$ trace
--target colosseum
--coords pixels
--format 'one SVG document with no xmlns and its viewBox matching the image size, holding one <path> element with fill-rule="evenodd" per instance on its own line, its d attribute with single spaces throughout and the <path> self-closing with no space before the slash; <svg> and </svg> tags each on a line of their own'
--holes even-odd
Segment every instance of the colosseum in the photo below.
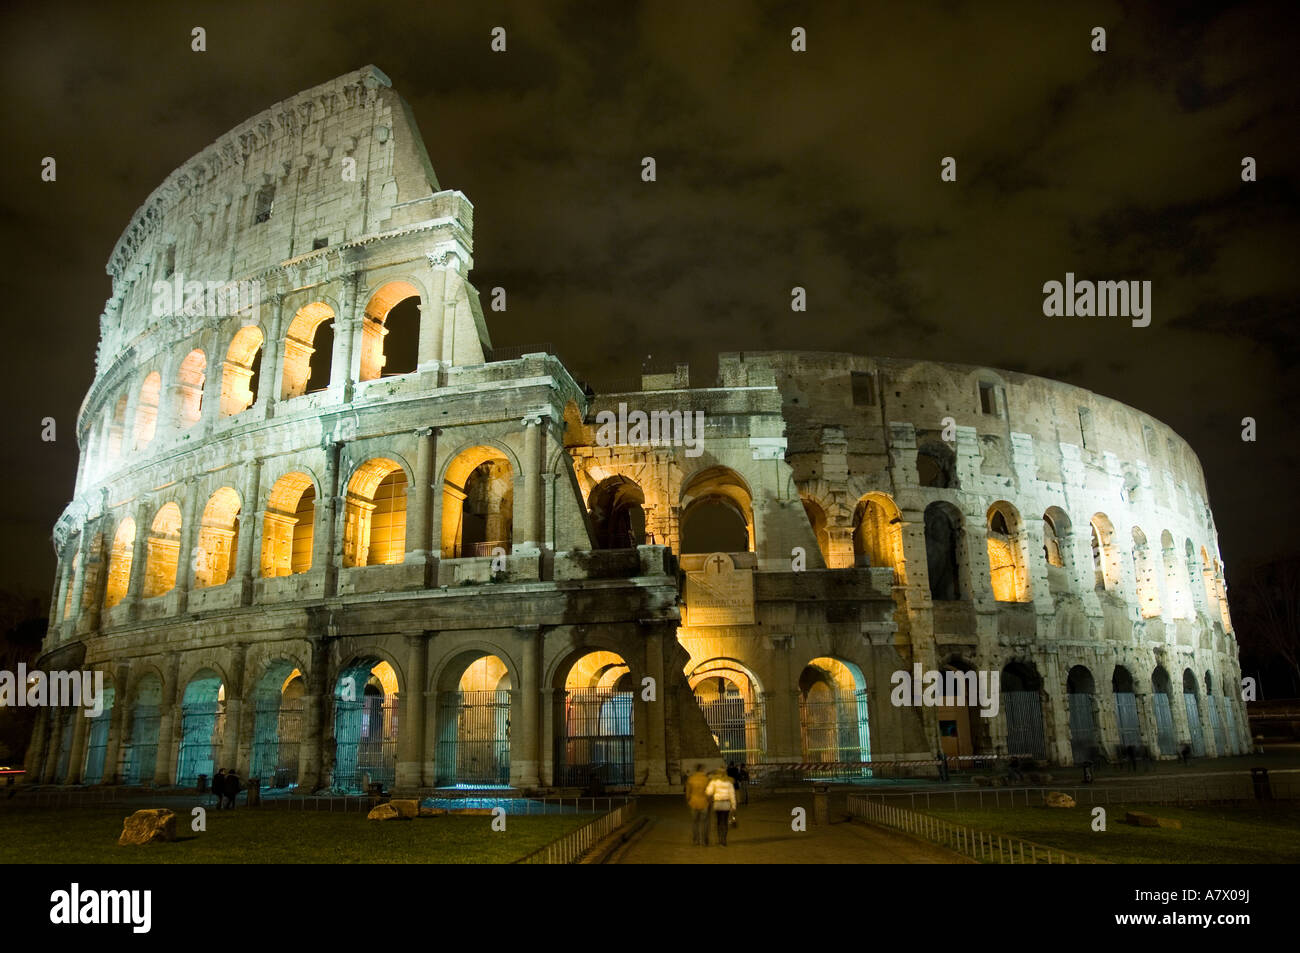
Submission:
<svg viewBox="0 0 1300 953">
<path fill-rule="evenodd" d="M 41 669 L 102 671 L 107 702 L 95 719 L 42 708 L 27 759 L 29 778 L 44 783 L 186 786 L 222 767 L 281 789 L 430 791 L 439 788 L 678 790 L 683 767 L 717 759 L 864 775 L 892 763 L 1020 755 L 1065 766 L 1134 749 L 1158 758 L 1239 753 L 1249 745 L 1215 526 L 1197 456 L 1171 429 L 1139 411 L 1069 384 L 982 367 L 829 353 L 741 352 L 720 355 L 715 378 L 694 382 L 687 364 L 646 373 L 624 392 L 596 392 L 547 350 L 494 350 L 471 273 L 473 205 L 438 182 L 409 108 L 379 69 L 366 67 L 282 101 L 231 130 L 171 174 L 137 211 L 111 254 L 96 373 L 77 420 L 80 460 L 73 498 L 53 530 L 58 566 Z M 931 705 L 895 704 L 894 675 L 917 671 L 955 673 Z M 958 687 L 997 675 L 999 701 L 992 717 Z"/>
</svg>

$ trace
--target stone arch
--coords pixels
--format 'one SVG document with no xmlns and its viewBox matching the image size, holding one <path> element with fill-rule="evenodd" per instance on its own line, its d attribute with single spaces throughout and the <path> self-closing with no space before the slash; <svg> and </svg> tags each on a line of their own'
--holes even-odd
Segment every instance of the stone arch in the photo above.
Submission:
<svg viewBox="0 0 1300 953">
<path fill-rule="evenodd" d="M 334 688 L 335 718 L 335 763 L 331 785 L 333 789 L 346 791 L 367 790 L 372 783 L 391 788 L 396 776 L 399 700 L 402 685 L 399 669 L 376 650 L 368 648 L 340 669 Z"/>
<path fill-rule="evenodd" d="M 715 466 L 699 470 L 683 482 L 680 497 L 680 553 L 751 552 L 756 548 L 752 493 L 746 481 L 732 468 Z"/>
<path fill-rule="evenodd" d="M 962 568 L 965 564 L 965 538 L 962 513 L 953 505 L 944 501 L 936 501 L 928 505 L 924 512 L 924 529 L 930 593 L 933 600 L 950 601 L 968 598 L 969 594 L 962 580 Z"/>
<path fill-rule="evenodd" d="M 261 786 L 276 788 L 297 787 L 303 730 L 304 709 L 307 681 L 297 660 L 277 656 L 266 661 L 252 690 L 253 728 L 249 781 L 257 778 Z"/>
<path fill-rule="evenodd" d="M 438 687 L 438 733 L 436 759 L 436 782 L 437 786 L 503 787 L 509 785 L 511 776 L 512 689 L 519 681 L 505 652 L 463 647 L 441 665 L 434 682 Z"/>
<path fill-rule="evenodd" d="M 1136 703 L 1136 686 L 1132 673 L 1123 665 L 1116 665 L 1112 674 L 1112 690 L 1115 700 L 1120 749 L 1127 755 L 1131 746 L 1135 752 L 1141 750 L 1143 746 L 1141 728 Z"/>
<path fill-rule="evenodd" d="M 1157 664 L 1151 675 L 1152 694 L 1151 698 L 1157 729 L 1157 743 L 1161 754 L 1171 756 L 1177 753 L 1172 710 L 1172 684 L 1169 674 L 1163 665 Z"/>
<path fill-rule="evenodd" d="M 234 335 L 228 348 L 223 368 L 220 413 L 221 417 L 230 417 L 242 412 L 254 403 L 258 395 L 260 372 L 258 367 L 265 336 L 258 325 L 248 325 L 239 329 Z"/>
<path fill-rule="evenodd" d="M 757 764 L 764 760 L 766 749 L 765 699 L 761 683 L 751 669 L 736 659 L 716 657 L 701 662 L 691 669 L 687 679 L 695 700 L 702 712 L 722 756 L 727 762 Z"/>
<path fill-rule="evenodd" d="M 104 609 L 112 608 L 121 602 L 127 595 L 131 573 L 136 527 L 135 520 L 128 516 L 120 521 L 115 531 L 108 564 L 108 576 L 104 599 Z"/>
<path fill-rule="evenodd" d="M 1095 681 L 1089 667 L 1079 664 L 1069 669 L 1066 682 L 1069 722 L 1069 733 L 1073 764 L 1099 761 L 1101 740 L 1097 707 Z"/>
<path fill-rule="evenodd" d="M 1139 527 L 1135 526 L 1131 530 L 1133 542 L 1133 556 L 1136 584 L 1136 592 L 1140 614 L 1144 619 L 1158 617 L 1162 614 L 1156 565 L 1145 535 Z"/>
<path fill-rule="evenodd" d="M 199 529 L 198 544 L 194 560 L 194 588 L 199 589 L 222 585 L 234 576 L 237 557 L 241 502 L 238 494 L 231 486 L 224 486 L 215 491 L 209 498 L 204 510 Z"/>
<path fill-rule="evenodd" d="M 502 549 L 507 553 L 512 551 L 514 504 L 514 479 L 519 472 L 516 462 L 497 445 L 484 443 L 461 449 L 451 458 L 444 471 L 443 480 L 441 545 L 443 558 L 493 555 L 493 550 Z"/>
<path fill-rule="evenodd" d="M 1206 754 L 1201 705 L 1202 700 L 1200 696 L 1197 677 L 1189 666 L 1183 673 L 1183 696 L 1192 753 L 1200 758 Z"/>
<path fill-rule="evenodd" d="M 103 690 L 100 696 L 100 714 L 90 719 L 87 729 L 86 749 L 81 767 L 82 784 L 91 785 L 115 781 L 116 766 L 106 765 L 110 729 L 112 724 L 114 707 L 117 702 L 118 689 L 110 669 L 100 668 L 94 671 L 102 672 Z"/>
<path fill-rule="evenodd" d="M 1007 501 L 998 501 L 991 505 L 986 514 L 987 544 L 991 587 L 995 600 L 1007 602 L 1030 602 L 1030 579 L 1025 556 L 1025 535 L 1022 521 L 1017 509 Z"/>
<path fill-rule="evenodd" d="M 1043 550 L 1046 563 L 1049 589 L 1052 594 L 1064 594 L 1073 591 L 1074 559 L 1072 524 L 1067 513 L 1061 507 L 1051 506 L 1043 514 L 1044 545 Z"/>
<path fill-rule="evenodd" d="M 871 760 L 868 704 L 866 681 L 860 668 L 856 663 L 836 657 L 824 656 L 809 660 L 801 672 L 798 681 L 803 758 L 810 763 L 861 765 Z"/>
<path fill-rule="evenodd" d="M 1177 550 L 1172 534 L 1166 529 L 1161 534 L 1162 559 L 1167 589 L 1171 603 L 1170 609 L 1172 618 L 1185 619 L 1192 617 L 1190 597 L 1186 587 L 1187 574 L 1181 569 Z"/>
<path fill-rule="evenodd" d="M 859 499 L 853 515 L 853 531 L 854 565 L 858 567 L 888 567 L 894 571 L 896 584 L 905 584 L 901 511 L 889 495 L 881 492 L 869 492 Z"/>
<path fill-rule="evenodd" d="M 1028 756 L 1037 760 L 1046 759 L 1046 739 L 1043 722 L 1043 682 L 1034 662 L 1013 659 L 1005 664 L 1000 676 L 1001 704 L 1006 726 L 1008 754 L 1012 756 Z"/>
<path fill-rule="evenodd" d="M 558 665 L 554 674 L 563 689 L 562 732 L 557 731 L 557 779 L 570 786 L 616 785 L 621 786 L 635 784 L 635 704 L 637 684 L 630 666 L 621 653 L 599 648 L 584 648 L 568 654 L 566 663 Z"/>
<path fill-rule="evenodd" d="M 133 786 L 152 782 L 155 776 L 164 684 L 164 678 L 155 666 L 147 665 L 141 672 L 133 671 L 127 694 L 130 701 L 131 728 L 129 737 L 124 739 L 123 778 L 125 784 Z"/>
<path fill-rule="evenodd" d="M 1204 602 L 1204 592 L 1203 573 L 1199 571 L 1195 547 L 1191 539 L 1187 538 L 1184 544 L 1184 573 L 1186 577 L 1190 618 L 1195 618 L 1199 610 L 1208 612 L 1208 608 Z"/>
<path fill-rule="evenodd" d="M 161 506 L 153 519 L 147 542 L 143 597 L 150 598 L 162 595 L 172 590 L 176 585 L 182 522 L 181 509 L 175 501 L 169 501 Z"/>
<path fill-rule="evenodd" d="M 181 700 L 181 724 L 176 766 L 176 785 L 181 786 L 193 786 L 200 773 L 210 778 L 214 776 L 224 741 L 226 688 L 225 678 L 213 667 L 204 665 L 182 682 L 185 686 Z"/>
<path fill-rule="evenodd" d="M 330 384 L 330 367 L 332 360 L 333 341 L 332 324 L 336 317 L 334 309 L 319 300 L 298 308 L 285 333 L 282 366 L 280 400 L 286 400 L 308 393 L 310 381 L 324 377 L 324 386 L 314 389 L 323 389 Z M 319 351 L 321 355 L 319 366 L 312 360 Z M 316 341 L 319 332 L 322 341 Z"/>
<path fill-rule="evenodd" d="M 1090 521 L 1091 542 L 1094 576 L 1094 590 L 1099 591 L 1114 591 L 1118 589 L 1120 576 L 1115 540 L 1115 532 L 1113 524 L 1105 514 L 1100 512 L 1093 515 Z"/>
<path fill-rule="evenodd" d="M 316 491 L 315 482 L 309 474 L 296 470 L 282 475 L 273 485 L 268 495 L 264 516 L 261 561 L 261 576 L 266 577 L 279 577 L 310 571 L 314 536 Z"/>
<path fill-rule="evenodd" d="M 178 406 L 177 411 L 177 422 L 180 430 L 188 429 L 198 423 L 202 417 L 202 401 L 206 377 L 207 359 L 203 350 L 197 348 L 190 351 L 180 364 L 177 375 Z"/>
<path fill-rule="evenodd" d="M 388 374 L 408 373 L 415 369 L 415 363 L 398 370 L 390 365 L 385 339 L 396 325 L 390 326 L 390 316 L 402 319 L 403 324 L 414 322 L 414 338 L 418 343 L 420 312 L 417 308 L 412 316 L 411 306 L 403 306 L 412 299 L 421 307 L 422 297 L 420 289 L 407 280 L 393 280 L 384 283 L 372 292 L 362 317 L 360 380 L 365 381 L 384 376 L 386 368 Z M 392 314 L 400 308 L 397 315 Z"/>
<path fill-rule="evenodd" d="M 156 434 L 162 387 L 162 376 L 156 369 L 146 375 L 140 387 L 134 422 L 134 448 L 141 451 L 152 442 Z"/>
<path fill-rule="evenodd" d="M 646 535 L 644 506 L 646 501 L 644 491 L 634 480 L 620 474 L 606 478 L 594 487 L 587 498 L 597 549 L 631 548 L 645 543 Z"/>
<path fill-rule="evenodd" d="M 408 473 L 402 464 L 388 456 L 370 458 L 356 467 L 348 480 L 345 501 L 345 521 L 343 547 L 343 566 L 348 567 L 401 563 L 405 561 L 406 535 L 407 491 L 410 484 Z"/>
<path fill-rule="evenodd" d="M 922 443 L 916 450 L 916 464 L 918 485 L 922 487 L 943 488 L 959 488 L 955 452 L 950 444 L 945 441 L 930 440 Z"/>
</svg>

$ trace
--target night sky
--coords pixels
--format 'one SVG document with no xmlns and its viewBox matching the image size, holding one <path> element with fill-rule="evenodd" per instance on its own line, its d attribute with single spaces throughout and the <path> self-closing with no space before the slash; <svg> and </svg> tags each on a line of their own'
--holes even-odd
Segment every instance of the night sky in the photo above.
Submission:
<svg viewBox="0 0 1300 953">
<path fill-rule="evenodd" d="M 1173 426 L 1202 458 L 1228 571 L 1296 551 L 1297 247 L 1297 36 L 1290 4 L 1247 4 L 1175 17 L 1145 4 L 969 3 L 916 4 L 563 3 L 352 3 L 32 5 L 3 13 L 5 91 L 3 220 L 5 343 L 1 588 L 48 597 L 55 566 L 49 532 L 74 490 L 76 413 L 93 377 L 99 317 L 111 287 L 103 265 L 135 209 L 173 169 L 247 117 L 308 87 L 373 62 L 412 105 L 442 188 L 462 189 L 475 205 L 475 286 L 507 288 L 508 312 L 485 314 L 496 347 L 549 341 L 577 374 L 599 382 L 634 376 L 645 358 L 691 361 L 694 383 L 710 383 L 718 351 L 807 348 L 982 364 L 1057 378 L 1126 402 Z M 1042 285 L 1070 271 L 1082 278 L 1151 280 L 1154 318 L 1146 329 L 1121 318 L 1045 318 Z M 808 313 L 791 314 L 790 288 L 807 288 Z M 656 157 L 658 182 L 641 182 L 641 157 Z M 57 182 L 40 181 L 41 157 L 57 158 Z M 1241 182 L 1241 157 L 1257 159 L 1258 182 Z M 942 157 L 957 158 L 957 182 L 940 182 Z M 492 27 L 506 27 L 507 53 L 490 51 Z M 41 417 L 57 419 L 58 441 L 41 442 Z M 192 27 L 207 29 L 207 53 L 190 51 Z M 1258 442 L 1241 441 L 1242 417 L 1258 420 Z M 1107 28 L 1107 53 L 1089 49 L 1094 26 Z M 790 51 L 793 27 L 806 28 L 808 52 Z"/>
</svg>

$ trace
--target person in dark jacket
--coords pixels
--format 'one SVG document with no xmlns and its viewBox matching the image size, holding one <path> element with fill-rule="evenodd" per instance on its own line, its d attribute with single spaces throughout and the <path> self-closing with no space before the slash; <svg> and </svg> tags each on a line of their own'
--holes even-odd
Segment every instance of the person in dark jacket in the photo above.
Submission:
<svg viewBox="0 0 1300 953">
<path fill-rule="evenodd" d="M 225 796 L 225 769 L 219 769 L 212 779 L 211 784 L 212 792 L 215 798 L 216 809 L 222 809 Z"/>
<path fill-rule="evenodd" d="M 239 778 L 234 770 L 230 770 L 225 776 L 225 790 L 227 802 L 227 807 L 233 809 L 235 806 L 236 800 L 241 789 L 241 783 Z"/>
</svg>

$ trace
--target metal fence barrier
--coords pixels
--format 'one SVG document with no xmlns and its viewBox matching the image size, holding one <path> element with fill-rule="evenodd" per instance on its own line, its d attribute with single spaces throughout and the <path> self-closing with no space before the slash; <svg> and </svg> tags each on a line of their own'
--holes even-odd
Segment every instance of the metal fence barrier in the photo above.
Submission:
<svg viewBox="0 0 1300 953">
<path fill-rule="evenodd" d="M 517 861 L 524 864 L 572 864 L 576 862 L 601 840 L 630 821 L 636 814 L 636 799 L 629 799 L 605 814 Z"/>
<path fill-rule="evenodd" d="M 855 816 L 918 836 L 984 863 L 1007 864 L 1101 864 L 1106 862 L 1021 839 L 982 831 L 962 825 L 958 825 L 908 809 L 883 804 L 861 795 L 849 795 L 848 810 Z"/>
</svg>

